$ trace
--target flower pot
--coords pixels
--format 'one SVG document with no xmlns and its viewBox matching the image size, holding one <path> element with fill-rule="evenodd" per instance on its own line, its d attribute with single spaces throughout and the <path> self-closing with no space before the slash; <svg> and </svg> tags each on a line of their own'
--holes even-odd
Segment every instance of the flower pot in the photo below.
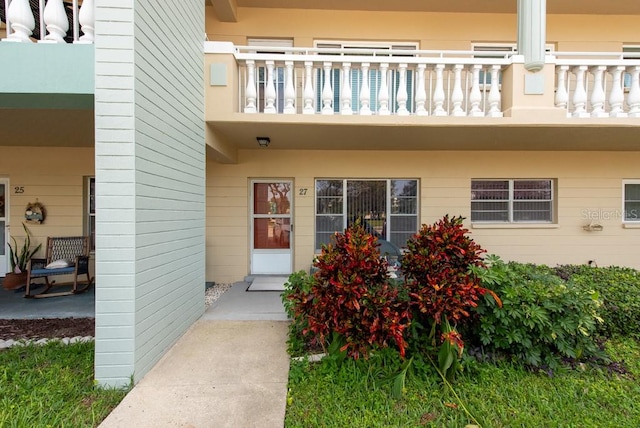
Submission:
<svg viewBox="0 0 640 428">
<path fill-rule="evenodd" d="M 26 285 L 27 277 L 27 272 L 20 273 L 7 273 L 3 280 L 3 288 L 6 290 L 15 290 L 20 288 Z"/>
</svg>

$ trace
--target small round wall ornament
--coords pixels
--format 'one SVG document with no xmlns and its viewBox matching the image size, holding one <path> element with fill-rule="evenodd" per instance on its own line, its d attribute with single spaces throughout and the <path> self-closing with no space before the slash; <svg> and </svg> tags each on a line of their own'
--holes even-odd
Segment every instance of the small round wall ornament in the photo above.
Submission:
<svg viewBox="0 0 640 428">
<path fill-rule="evenodd" d="M 36 198 L 36 202 L 32 203 L 28 203 L 25 209 L 25 221 L 32 224 L 40 224 L 44 222 L 46 215 L 46 209 Z"/>
</svg>

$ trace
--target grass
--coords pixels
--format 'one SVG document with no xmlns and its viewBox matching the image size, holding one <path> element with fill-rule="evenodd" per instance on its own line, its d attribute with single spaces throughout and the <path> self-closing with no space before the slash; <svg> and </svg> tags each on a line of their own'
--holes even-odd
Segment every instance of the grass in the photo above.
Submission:
<svg viewBox="0 0 640 428">
<path fill-rule="evenodd" d="M 510 363 L 491 364 L 473 362 L 458 377 L 453 387 L 461 402 L 456 397 L 451 390 L 443 386 L 439 377 L 429 366 L 417 371 L 424 374 L 408 376 L 404 396 L 398 400 L 391 398 L 390 384 L 376 385 L 371 379 L 372 367 L 378 363 L 346 361 L 339 368 L 328 360 L 315 365 L 307 362 L 292 362 L 290 374 L 288 403 L 285 427 L 463 427 L 468 424 L 478 424 L 483 427 L 637 427 L 640 420 L 640 341 L 620 338 L 607 342 L 607 350 L 613 361 L 623 361 L 630 373 L 621 375 L 600 367 L 584 367 L 574 370 L 568 368 L 552 375 L 530 371 L 518 364 Z M 463 411 L 463 404 L 474 419 Z"/>
<path fill-rule="evenodd" d="M 65 345 L 59 342 L 51 342 L 45 345 L 15 346 L 0 352 L 0 427 L 96 427 L 124 397 L 128 391 L 124 389 L 104 389 L 95 385 L 93 376 L 94 342 Z"/>
</svg>

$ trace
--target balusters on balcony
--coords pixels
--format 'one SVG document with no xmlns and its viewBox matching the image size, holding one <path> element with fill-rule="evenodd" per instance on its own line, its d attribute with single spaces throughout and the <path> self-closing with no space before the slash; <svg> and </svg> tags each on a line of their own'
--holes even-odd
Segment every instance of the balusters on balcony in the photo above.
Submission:
<svg viewBox="0 0 640 428">
<path fill-rule="evenodd" d="M 451 101 L 453 105 L 452 115 L 458 117 L 462 116 L 466 116 L 466 112 L 462 109 L 462 104 L 464 100 L 464 97 L 462 89 L 462 83 L 461 74 L 464 66 L 461 64 L 456 64 L 454 67 L 454 82 L 453 89 L 451 97 Z"/>
<path fill-rule="evenodd" d="M 383 62 L 380 66 L 380 87 L 379 91 L 378 98 L 379 105 L 378 114 L 382 116 L 386 115 L 390 115 L 389 104 L 389 93 L 387 81 L 387 73 L 389 64 Z"/>
<path fill-rule="evenodd" d="M 443 107 L 445 99 L 444 86 L 444 78 L 443 73 L 445 66 L 444 64 L 438 64 L 435 66 L 436 76 L 436 84 L 434 93 L 433 98 L 433 102 L 435 106 L 433 113 L 434 116 L 447 116 L 447 112 Z"/>
<path fill-rule="evenodd" d="M 629 92 L 627 99 L 627 103 L 629 108 L 629 117 L 640 117 L 640 66 L 635 66 L 630 68 L 631 82 Z"/>
<path fill-rule="evenodd" d="M 293 61 L 285 61 L 285 79 L 284 104 L 283 113 L 286 114 L 296 114 L 295 101 L 295 93 L 294 82 L 293 69 L 294 65 Z"/>
<path fill-rule="evenodd" d="M 415 97 L 416 107 L 416 115 L 421 116 L 427 116 L 429 113 L 425 106 L 427 99 L 426 89 L 425 84 L 425 76 L 426 64 L 419 64 L 417 67 L 417 74 L 416 78 L 417 84 Z"/>
<path fill-rule="evenodd" d="M 362 82 L 360 94 L 360 115 L 371 115 L 372 113 L 370 106 L 370 98 L 369 75 L 369 71 L 370 63 L 365 62 L 361 64 Z"/>
<path fill-rule="evenodd" d="M 492 117 L 503 117 L 503 113 L 500 111 L 500 107 L 499 72 L 501 68 L 499 65 L 493 65 L 491 69 L 491 85 L 489 95 L 488 97 L 489 109 L 487 116 Z"/>
<path fill-rule="evenodd" d="M 609 99 L 610 111 L 609 116 L 614 117 L 628 117 L 627 113 L 625 113 L 623 108 L 624 98 L 624 94 L 622 84 L 622 74 L 625 70 L 626 66 L 618 66 L 611 69 L 612 79 L 612 84 Z"/>
<path fill-rule="evenodd" d="M 63 0 L 39 0 L 37 9 L 32 9 L 30 0 L 5 0 L 6 20 L 6 27 L 7 37 L 2 41 L 33 42 L 33 33 L 40 34 L 39 42 L 48 43 L 68 43 L 65 39 L 70 40 L 69 27 L 69 20 L 73 22 L 73 43 L 94 43 L 94 25 L 95 21 L 94 0 L 84 0 L 81 7 L 78 6 L 78 0 L 73 0 L 72 11 L 72 17 L 68 16 Z M 84 34 L 79 38 L 80 28 Z M 36 22 L 36 17 L 39 17 L 39 22 Z"/>
<path fill-rule="evenodd" d="M 69 25 L 66 12 L 62 0 L 48 0 L 44 9 L 44 22 L 48 33 L 44 38 L 46 42 L 61 43 L 66 43 L 64 39 L 69 28 Z"/>
<path fill-rule="evenodd" d="M 345 62 L 342 67 L 343 79 L 341 95 L 341 115 L 352 115 L 353 111 L 351 105 L 351 99 L 352 95 L 350 70 L 351 64 L 347 62 Z"/>
<path fill-rule="evenodd" d="M 276 98 L 276 92 L 274 80 L 274 61 L 266 61 L 266 73 L 265 96 L 265 100 L 264 113 L 271 114 L 278 113 L 275 106 Z"/>
<path fill-rule="evenodd" d="M 605 66 L 597 66 L 591 68 L 591 73 L 594 78 L 593 87 L 590 100 L 592 109 L 591 116 L 594 117 L 609 117 L 608 113 L 605 112 L 604 107 L 606 97 L 603 86 L 603 74 L 607 67 Z"/>
<path fill-rule="evenodd" d="M 406 77 L 407 71 L 407 64 L 399 64 L 398 72 L 399 74 L 399 78 L 398 91 L 396 97 L 397 103 L 398 105 L 397 114 L 401 116 L 408 116 L 410 113 L 407 108 L 407 104 L 408 98 Z"/>
<path fill-rule="evenodd" d="M 559 108 L 566 109 L 569 101 L 569 97 L 567 89 L 566 78 L 569 67 L 570 66 L 565 65 L 557 67 L 557 85 L 555 97 L 555 106 Z M 566 116 L 571 116 L 568 112 Z"/>
<path fill-rule="evenodd" d="M 315 92 L 314 91 L 312 77 L 313 66 L 313 62 L 307 61 L 304 63 L 305 71 L 305 78 L 303 98 L 304 107 L 303 108 L 303 114 L 314 114 L 313 101 Z"/>
<path fill-rule="evenodd" d="M 334 114 L 333 105 L 332 106 L 333 98 L 333 90 L 331 80 L 332 62 L 323 62 L 324 76 L 324 84 L 322 92 L 322 101 L 323 105 L 322 110 L 322 114 L 330 115 Z"/>
<path fill-rule="evenodd" d="M 247 113 L 256 113 L 257 111 L 256 105 L 257 97 L 257 93 L 255 77 L 255 60 L 246 60 L 247 72 L 247 83 L 245 91 L 246 105 L 245 103 L 244 112 Z"/>
<path fill-rule="evenodd" d="M 482 69 L 482 65 L 478 64 L 474 64 L 472 68 L 471 81 L 471 89 L 469 95 L 469 102 L 470 106 L 468 115 L 474 117 L 480 117 L 485 115 L 480 108 L 480 104 L 482 100 L 482 94 L 481 96 L 479 77 Z"/>
<path fill-rule="evenodd" d="M 589 66 L 578 66 L 573 68 L 572 72 L 576 75 L 576 80 L 574 94 L 572 101 L 573 102 L 574 110 L 572 116 L 580 118 L 589 117 L 587 110 L 586 112 L 587 93 L 585 87 L 585 73 Z"/>
<path fill-rule="evenodd" d="M 33 42 L 30 38 L 36 25 L 34 15 L 31 9 L 29 0 L 12 0 L 6 11 L 7 20 L 10 24 L 6 27 L 9 28 L 13 31 L 7 35 L 6 41 L 27 42 Z"/>
</svg>

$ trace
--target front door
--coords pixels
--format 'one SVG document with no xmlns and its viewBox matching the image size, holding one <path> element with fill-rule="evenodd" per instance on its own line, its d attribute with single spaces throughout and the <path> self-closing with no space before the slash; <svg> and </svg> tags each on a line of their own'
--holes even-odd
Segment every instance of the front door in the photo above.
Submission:
<svg viewBox="0 0 640 428">
<path fill-rule="evenodd" d="M 8 261 L 8 248 L 7 246 L 8 234 L 8 180 L 7 179 L 0 178 L 0 277 L 4 277 L 6 272 L 9 270 Z"/>
<path fill-rule="evenodd" d="M 293 226 L 291 222 L 293 209 L 292 202 L 292 195 L 293 183 L 289 181 L 277 181 L 256 181 L 252 182 L 251 237 L 251 274 L 290 274 L 292 270 L 292 250 Z"/>
</svg>

